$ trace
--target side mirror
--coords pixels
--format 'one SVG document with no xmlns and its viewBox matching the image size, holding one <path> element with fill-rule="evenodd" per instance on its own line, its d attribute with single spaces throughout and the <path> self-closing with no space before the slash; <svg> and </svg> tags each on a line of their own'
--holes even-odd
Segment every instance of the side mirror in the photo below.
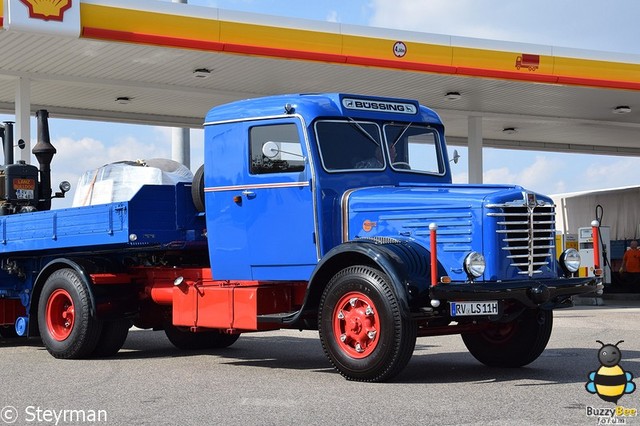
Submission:
<svg viewBox="0 0 640 426">
<path fill-rule="evenodd" d="M 278 144 L 272 141 L 267 141 L 262 147 L 262 154 L 266 157 L 272 159 L 276 157 L 280 152 L 280 148 L 279 148 Z"/>
<path fill-rule="evenodd" d="M 455 164 L 457 164 L 460 158 L 460 156 L 457 150 L 454 150 L 453 153 L 452 159 L 449 161 L 452 162 Z"/>
</svg>

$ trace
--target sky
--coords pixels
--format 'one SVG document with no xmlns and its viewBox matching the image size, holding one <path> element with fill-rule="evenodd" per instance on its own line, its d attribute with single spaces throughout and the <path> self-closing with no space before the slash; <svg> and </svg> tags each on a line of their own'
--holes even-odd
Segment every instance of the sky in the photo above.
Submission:
<svg viewBox="0 0 640 426">
<path fill-rule="evenodd" d="M 640 3 L 636 0 L 615 0 L 608 2 L 589 0 L 516 0 L 329 0 L 323 1 L 259 0 L 189 0 L 188 4 L 233 10 L 358 25 L 390 28 L 441 34 L 626 53 L 640 54 Z M 514 151 L 484 148 L 484 183 L 515 183 L 535 191 L 547 194 L 600 189 L 640 184 L 640 158 L 562 153 Z M 68 180 L 75 187 L 79 177 L 85 171 L 115 161 L 159 157 L 169 158 L 171 153 L 171 129 L 159 127 L 54 119 L 50 123 L 52 141 L 58 152 L 52 163 L 52 181 Z M 191 130 L 191 168 L 194 172 L 202 164 L 203 134 L 202 130 Z M 453 169 L 454 182 L 467 183 L 466 149 L 457 147 L 464 158 Z M 53 209 L 70 206 L 74 191 L 67 200 L 54 200 Z M 10 116 L 0 115 L 0 120 L 14 119 Z M 35 136 L 35 120 L 32 131 Z"/>
</svg>

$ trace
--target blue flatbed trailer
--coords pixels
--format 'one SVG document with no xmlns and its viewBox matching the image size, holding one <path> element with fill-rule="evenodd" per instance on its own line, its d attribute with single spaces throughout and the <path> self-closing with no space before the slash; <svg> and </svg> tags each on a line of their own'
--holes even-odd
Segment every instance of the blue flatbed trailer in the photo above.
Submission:
<svg viewBox="0 0 640 426">
<path fill-rule="evenodd" d="M 48 255 L 63 252 L 69 255 L 103 252 L 108 251 L 185 249 L 190 248 L 206 249 L 204 216 L 195 210 L 191 197 L 191 184 L 181 183 L 175 186 L 169 185 L 144 185 L 131 200 L 112 203 L 45 211 L 39 211 L 17 215 L 0 216 L 0 262 L 17 256 Z M 0 283 L 0 296 L 2 292 Z"/>
</svg>

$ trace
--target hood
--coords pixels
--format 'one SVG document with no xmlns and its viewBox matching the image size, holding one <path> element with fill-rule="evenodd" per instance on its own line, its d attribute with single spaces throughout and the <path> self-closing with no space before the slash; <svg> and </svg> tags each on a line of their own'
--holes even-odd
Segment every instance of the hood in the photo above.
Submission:
<svg viewBox="0 0 640 426">
<path fill-rule="evenodd" d="M 344 241 L 360 238 L 398 238 L 415 240 L 430 250 L 429 227 L 431 223 L 437 224 L 438 257 L 448 266 L 447 271 L 454 279 L 466 280 L 462 266 L 465 256 L 471 251 L 477 251 L 496 259 L 502 255 L 495 237 L 496 220 L 488 215 L 497 206 L 524 206 L 528 203 L 541 204 L 553 204 L 550 198 L 527 191 L 521 187 L 510 185 L 403 185 L 395 187 L 375 187 L 358 189 L 346 194 L 343 200 L 343 222 L 347 225 L 343 231 Z M 489 269 L 494 279 L 505 275 L 506 267 L 497 265 Z"/>
<path fill-rule="evenodd" d="M 343 205 L 344 212 L 348 212 L 348 239 L 378 236 L 410 236 L 421 235 L 423 231 L 427 231 L 430 223 L 437 223 L 442 235 L 456 228 L 460 235 L 466 234 L 463 228 L 471 226 L 471 222 L 477 214 L 472 213 L 480 209 L 485 204 L 501 203 L 523 199 L 523 189 L 517 186 L 497 185 L 447 185 L 403 185 L 395 187 L 373 187 L 354 190 L 344 196 L 348 206 Z"/>
</svg>

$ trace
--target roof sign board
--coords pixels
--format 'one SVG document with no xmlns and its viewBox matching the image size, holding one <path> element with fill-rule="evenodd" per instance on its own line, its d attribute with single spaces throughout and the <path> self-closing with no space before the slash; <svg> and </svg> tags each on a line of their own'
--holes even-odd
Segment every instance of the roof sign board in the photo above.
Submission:
<svg viewBox="0 0 640 426">
<path fill-rule="evenodd" d="M 349 98 L 343 98 L 342 103 L 343 107 L 347 109 L 366 111 L 381 111 L 408 114 L 417 114 L 417 108 L 415 105 L 408 103 L 383 101 Z"/>
<path fill-rule="evenodd" d="M 80 0 L 6 0 L 6 14 L 4 21 L 4 29 L 74 37 L 80 37 Z"/>
</svg>

